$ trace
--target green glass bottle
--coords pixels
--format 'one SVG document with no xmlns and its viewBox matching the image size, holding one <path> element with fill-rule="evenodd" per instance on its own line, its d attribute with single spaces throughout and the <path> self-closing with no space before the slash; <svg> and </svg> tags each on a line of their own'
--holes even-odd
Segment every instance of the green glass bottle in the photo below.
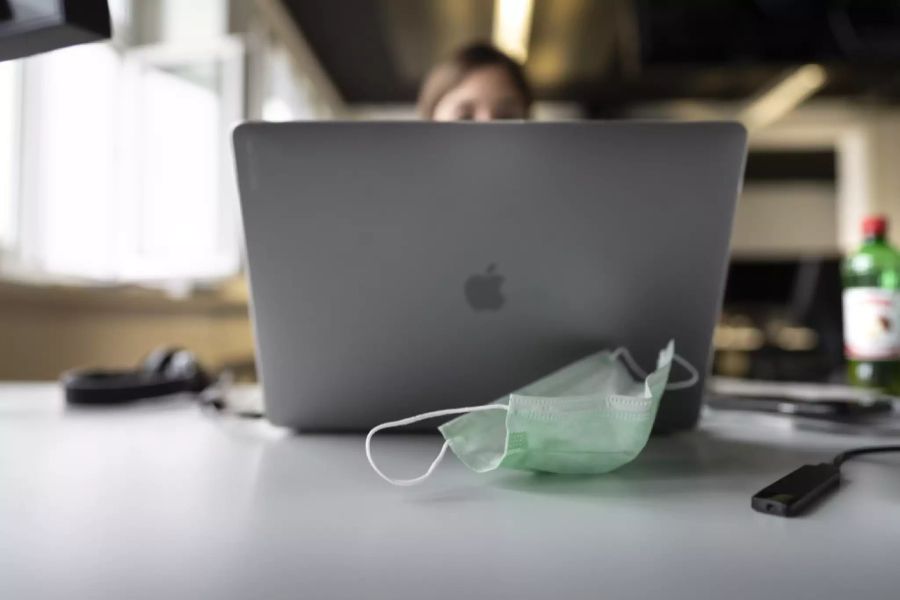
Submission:
<svg viewBox="0 0 900 600">
<path fill-rule="evenodd" d="M 852 384 L 867 387 L 878 388 L 895 395 L 900 395 L 900 253 L 887 243 L 887 220 L 879 215 L 863 220 L 864 243 L 859 250 L 844 261 L 843 270 L 844 287 L 843 298 L 845 355 L 848 361 L 848 377 Z"/>
</svg>

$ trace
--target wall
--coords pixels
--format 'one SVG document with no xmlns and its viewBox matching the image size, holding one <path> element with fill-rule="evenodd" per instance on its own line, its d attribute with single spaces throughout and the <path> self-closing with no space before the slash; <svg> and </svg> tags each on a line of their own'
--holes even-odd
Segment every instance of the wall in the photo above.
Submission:
<svg viewBox="0 0 900 600">
<path fill-rule="evenodd" d="M 881 213 L 888 215 L 893 223 L 890 234 L 893 243 L 900 246 L 900 168 L 900 112 L 896 108 L 868 105 L 862 102 L 820 101 L 801 107 L 774 125 L 751 135 L 751 144 L 760 148 L 831 148 L 836 150 L 838 157 L 835 203 L 836 235 L 840 252 L 851 252 L 861 243 L 860 225 L 862 218 L 868 214 Z"/>
<path fill-rule="evenodd" d="M 782 183 L 751 183 L 746 185 L 737 205 L 732 241 L 732 255 L 739 258 L 772 258 L 785 257 L 794 258 L 807 255 L 837 255 L 840 251 L 837 235 L 836 193 L 834 186 L 826 183 L 786 182 Z"/>
<path fill-rule="evenodd" d="M 248 83 L 248 117 L 253 119 L 282 120 L 300 118 L 342 118 L 347 109 L 342 97 L 321 65 L 302 33 L 296 26 L 281 0 L 254 0 L 253 11 L 232 19 L 232 27 L 237 27 L 240 20 L 246 28 L 249 54 Z M 243 12 L 234 7 L 233 14 Z"/>
<path fill-rule="evenodd" d="M 193 350 L 206 365 L 214 368 L 226 363 L 250 363 L 253 359 L 253 343 L 245 299 L 216 296 L 178 300 L 165 297 L 161 292 L 131 289 L 98 290 L 92 289 L 35 287 L 5 282 L 0 285 L 0 380 L 53 380 L 64 370 L 80 366 L 131 367 L 155 347 L 177 345 Z"/>
<path fill-rule="evenodd" d="M 825 243 L 824 234 L 832 229 L 830 222 L 834 221 L 835 244 L 840 253 L 854 251 L 861 242 L 860 224 L 864 216 L 876 213 L 886 214 L 892 221 L 890 236 L 893 244 L 900 246 L 900 114 L 898 108 L 870 104 L 864 100 L 814 99 L 804 104 L 773 124 L 750 132 L 749 142 L 752 149 L 769 150 L 834 150 L 837 155 L 837 180 L 832 202 L 830 193 L 808 189 L 799 191 L 788 183 L 783 190 L 753 190 L 749 186 L 739 206 L 735 232 L 744 248 L 750 247 L 753 252 L 766 252 L 762 245 L 769 245 L 772 253 L 777 254 L 797 243 L 811 242 L 809 249 L 817 249 Z M 736 119 L 744 104 L 689 101 L 651 103 L 633 110 L 634 117 L 687 120 L 718 119 Z M 786 227 L 788 209 L 783 203 L 790 203 L 795 191 L 800 195 L 795 204 L 804 217 L 811 218 L 817 229 L 816 234 L 809 231 L 804 220 L 797 218 L 795 229 Z M 812 197 L 819 193 L 824 194 L 822 204 L 813 208 Z M 821 211 L 829 205 L 834 213 L 827 216 Z M 752 196 L 763 197 L 758 203 L 752 202 Z M 760 227 L 765 221 L 772 227 Z M 784 198 L 780 202 L 775 200 L 776 195 Z M 798 242 L 787 239 L 796 236 Z"/>
<path fill-rule="evenodd" d="M 137 45 L 176 42 L 193 42 L 220 37 L 226 33 L 229 22 L 229 0 L 132 0 L 130 5 L 132 18 L 131 41 Z"/>
<path fill-rule="evenodd" d="M 889 233 L 891 241 L 895 246 L 900 247 L 900 110 L 881 108 L 865 111 L 855 125 L 841 139 L 840 146 L 842 158 L 839 167 L 839 177 L 844 204 L 845 216 L 848 228 L 843 237 L 850 242 L 850 248 L 858 245 L 861 235 L 858 224 L 865 214 L 880 213 L 888 217 L 891 224 Z"/>
</svg>

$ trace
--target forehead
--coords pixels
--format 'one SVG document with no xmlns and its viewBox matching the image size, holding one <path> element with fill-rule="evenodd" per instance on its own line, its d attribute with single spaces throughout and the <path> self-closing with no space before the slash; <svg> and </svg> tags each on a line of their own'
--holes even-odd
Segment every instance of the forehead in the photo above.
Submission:
<svg viewBox="0 0 900 600">
<path fill-rule="evenodd" d="M 507 70 L 497 65 L 491 65 L 476 69 L 469 73 L 453 88 L 447 93 L 447 97 L 454 96 L 460 97 L 473 95 L 497 97 L 522 96 Z"/>
</svg>

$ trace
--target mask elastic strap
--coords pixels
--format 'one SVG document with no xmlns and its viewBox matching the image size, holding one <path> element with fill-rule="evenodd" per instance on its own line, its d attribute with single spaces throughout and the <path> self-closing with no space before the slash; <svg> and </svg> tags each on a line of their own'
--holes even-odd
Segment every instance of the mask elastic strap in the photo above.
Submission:
<svg viewBox="0 0 900 600">
<path fill-rule="evenodd" d="M 668 383 L 665 387 L 666 390 L 677 390 L 689 388 L 695 385 L 699 380 L 699 374 L 697 370 L 691 363 L 681 356 L 676 353 L 673 356 L 673 360 L 681 365 L 691 375 L 688 379 L 680 382 Z M 632 371 L 643 378 L 649 376 L 636 362 L 628 350 L 621 346 L 612 352 L 613 359 L 621 358 Z"/>
<path fill-rule="evenodd" d="M 434 411 L 395 421 L 383 423 L 375 427 L 368 433 L 365 443 L 366 456 L 371 467 L 382 479 L 396 486 L 411 486 L 420 483 L 429 477 L 444 457 L 449 447 L 449 442 L 445 442 L 437 456 L 423 475 L 412 479 L 396 479 L 388 477 L 377 467 L 371 453 L 371 440 L 376 433 L 382 430 L 404 426 L 427 419 L 443 416 L 453 415 L 490 410 L 508 410 L 508 406 L 501 404 L 490 404 L 476 406 Z"/>
</svg>

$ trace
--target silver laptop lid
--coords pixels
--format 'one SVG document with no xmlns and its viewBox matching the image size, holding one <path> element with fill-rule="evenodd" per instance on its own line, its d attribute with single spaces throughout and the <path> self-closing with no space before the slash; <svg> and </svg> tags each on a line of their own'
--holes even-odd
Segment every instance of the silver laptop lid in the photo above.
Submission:
<svg viewBox="0 0 900 600">
<path fill-rule="evenodd" d="M 381 422 L 433 409 L 490 402 L 571 361 L 602 348 L 625 345 L 650 369 L 658 351 L 672 337 L 679 352 L 706 374 L 712 335 L 722 296 L 732 222 L 746 151 L 746 131 L 731 123 L 670 124 L 636 122 L 451 124 L 314 122 L 285 124 L 244 124 L 235 131 L 235 144 L 252 292 L 252 312 L 267 413 L 272 422 L 305 430 L 362 430 Z M 693 426 L 699 413 L 702 383 L 693 389 L 665 394 L 656 428 L 674 430 Z"/>
</svg>

